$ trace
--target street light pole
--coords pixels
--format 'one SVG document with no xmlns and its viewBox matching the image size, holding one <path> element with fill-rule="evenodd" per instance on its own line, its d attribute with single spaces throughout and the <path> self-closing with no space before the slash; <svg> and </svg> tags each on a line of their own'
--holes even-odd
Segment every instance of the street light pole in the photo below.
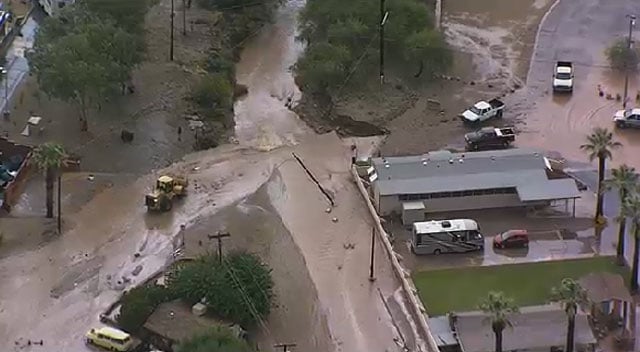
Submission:
<svg viewBox="0 0 640 352">
<path fill-rule="evenodd" d="M 384 27 L 388 14 L 385 10 L 385 0 L 380 0 L 380 7 L 379 38 L 379 69 L 380 81 L 381 85 L 384 84 Z"/>
<path fill-rule="evenodd" d="M 57 186 L 57 224 L 58 234 L 61 234 L 61 173 L 59 169 L 58 171 Z"/>
<path fill-rule="evenodd" d="M 174 8 L 174 0 L 171 0 L 171 6 L 170 23 L 171 27 L 170 36 L 170 61 L 174 61 L 174 19 L 175 15 Z"/>
<path fill-rule="evenodd" d="M 185 37 L 187 33 L 186 30 L 186 0 L 182 0 L 183 14 L 183 34 Z"/>
<path fill-rule="evenodd" d="M 635 24 L 636 16 L 634 15 L 626 15 L 629 19 L 628 45 L 628 54 L 631 54 L 631 50 L 633 50 L 633 39 L 632 41 L 633 28 Z M 625 76 L 623 104 L 623 109 L 626 109 L 628 97 L 629 72 L 628 62 L 628 58 L 625 58 Z"/>
</svg>

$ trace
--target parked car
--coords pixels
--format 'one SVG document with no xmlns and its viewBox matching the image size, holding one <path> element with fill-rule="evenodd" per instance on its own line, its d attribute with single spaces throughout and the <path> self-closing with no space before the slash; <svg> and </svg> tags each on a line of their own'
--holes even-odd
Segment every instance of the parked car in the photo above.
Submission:
<svg viewBox="0 0 640 352">
<path fill-rule="evenodd" d="M 553 81 L 553 92 L 566 92 L 571 93 L 573 89 L 573 84 L 574 74 L 572 62 L 564 61 L 558 61 L 555 66 L 554 70 Z"/>
<path fill-rule="evenodd" d="M 465 134 L 466 150 L 474 150 L 498 148 L 505 148 L 509 147 L 511 143 L 515 141 L 515 133 L 513 127 L 494 128 L 496 127 L 485 127 L 473 132 Z"/>
<path fill-rule="evenodd" d="M 468 123 L 475 123 L 485 121 L 493 117 L 501 118 L 503 115 L 503 111 L 505 107 L 504 103 L 498 99 L 493 99 L 488 102 L 484 101 L 480 101 L 475 104 L 461 114 L 459 116 L 463 122 Z"/>
<path fill-rule="evenodd" d="M 109 327 L 102 327 L 100 328 L 93 328 L 87 332 L 85 336 L 86 342 L 88 344 L 100 347 L 110 351 L 127 352 L 133 350 L 139 342 L 133 339 L 129 334 L 121 330 Z"/>
<path fill-rule="evenodd" d="M 621 128 L 625 128 L 629 127 L 634 128 L 640 128 L 640 107 L 638 108 L 628 109 L 624 110 L 620 110 L 616 112 L 613 119 L 616 127 Z"/>
<path fill-rule="evenodd" d="M 493 237 L 493 244 L 494 248 L 502 249 L 511 248 L 524 248 L 528 247 L 529 242 L 529 238 L 527 230 L 509 230 L 497 235 Z"/>
</svg>

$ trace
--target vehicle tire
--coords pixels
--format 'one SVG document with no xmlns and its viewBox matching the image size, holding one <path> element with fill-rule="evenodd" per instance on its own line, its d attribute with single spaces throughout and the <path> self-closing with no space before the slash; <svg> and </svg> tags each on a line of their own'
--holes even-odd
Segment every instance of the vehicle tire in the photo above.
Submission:
<svg viewBox="0 0 640 352">
<path fill-rule="evenodd" d="M 433 253 L 435 255 L 440 255 L 442 253 L 440 249 L 435 249 Z"/>
<path fill-rule="evenodd" d="M 530 243 L 526 242 L 524 244 L 523 242 L 523 247 L 526 248 L 528 248 L 529 244 Z"/>
<path fill-rule="evenodd" d="M 88 338 L 86 340 L 86 344 L 91 345 L 93 345 L 93 340 L 92 340 Z"/>
<path fill-rule="evenodd" d="M 471 148 L 473 151 L 477 151 L 479 150 L 479 146 L 476 144 L 472 144 Z"/>
<path fill-rule="evenodd" d="M 499 110 L 496 114 L 497 119 L 498 118 L 502 118 L 503 116 L 503 110 Z"/>
<path fill-rule="evenodd" d="M 506 141 L 504 143 L 503 141 L 503 146 L 504 148 L 508 148 L 510 146 L 510 142 Z"/>
<path fill-rule="evenodd" d="M 619 129 L 623 129 L 626 128 L 626 124 L 623 122 L 617 122 L 616 125 L 616 127 L 621 128 Z"/>
</svg>

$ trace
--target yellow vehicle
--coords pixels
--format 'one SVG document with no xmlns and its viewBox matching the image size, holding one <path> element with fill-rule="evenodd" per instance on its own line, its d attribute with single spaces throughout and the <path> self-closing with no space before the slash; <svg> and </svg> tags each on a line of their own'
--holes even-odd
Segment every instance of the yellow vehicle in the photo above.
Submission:
<svg viewBox="0 0 640 352">
<path fill-rule="evenodd" d="M 153 192 L 145 196 L 145 204 L 149 210 L 156 211 L 168 211 L 172 209 L 173 199 L 177 197 L 183 197 L 186 193 L 186 189 L 188 185 L 188 180 L 184 177 L 175 177 L 164 175 L 158 178 Z"/>
<path fill-rule="evenodd" d="M 134 341 L 128 333 L 111 327 L 94 328 L 87 332 L 86 339 L 87 344 L 98 346 L 111 351 L 126 352 L 132 350 L 134 346 Z"/>
</svg>

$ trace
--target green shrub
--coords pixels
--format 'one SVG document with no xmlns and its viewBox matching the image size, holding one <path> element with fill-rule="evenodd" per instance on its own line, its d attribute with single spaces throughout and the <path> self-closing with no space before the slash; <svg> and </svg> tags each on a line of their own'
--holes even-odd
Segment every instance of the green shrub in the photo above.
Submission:
<svg viewBox="0 0 640 352">
<path fill-rule="evenodd" d="M 204 333 L 198 334 L 180 343 L 175 352 L 251 352 L 252 350 L 246 341 L 242 340 L 234 335 L 230 329 L 225 327 L 218 327 Z"/>
<path fill-rule="evenodd" d="M 206 76 L 199 81 L 192 90 L 191 97 L 194 102 L 202 109 L 226 109 L 230 107 L 232 103 L 232 96 L 233 92 L 232 85 L 228 78 L 221 74 L 212 74 Z"/>
<path fill-rule="evenodd" d="M 271 271 L 256 255 L 240 252 L 226 255 L 221 266 L 216 255 L 210 255 L 202 257 L 195 261 L 181 265 L 172 272 L 169 280 L 171 289 L 176 295 L 190 303 L 194 303 L 204 298 L 212 313 L 221 318 L 227 319 L 245 326 L 252 325 L 269 314 L 273 298 L 273 282 L 271 276 Z"/>
<path fill-rule="evenodd" d="M 216 50 L 211 50 L 205 62 L 205 68 L 208 72 L 213 74 L 217 73 L 223 75 L 231 81 L 235 76 L 235 64 L 232 60 L 230 55 L 220 52 Z"/>
<path fill-rule="evenodd" d="M 148 318 L 153 312 L 159 304 L 169 301 L 173 298 L 169 290 L 161 286 L 154 285 L 150 286 L 141 286 L 134 288 L 123 296 L 120 312 L 117 318 L 118 324 L 125 330 L 132 333 L 137 332 L 145 323 Z"/>
<path fill-rule="evenodd" d="M 640 61 L 640 50 L 636 48 L 629 48 L 627 39 L 619 39 L 606 50 L 606 55 L 608 59 L 610 66 L 619 70 L 636 70 Z"/>
</svg>

